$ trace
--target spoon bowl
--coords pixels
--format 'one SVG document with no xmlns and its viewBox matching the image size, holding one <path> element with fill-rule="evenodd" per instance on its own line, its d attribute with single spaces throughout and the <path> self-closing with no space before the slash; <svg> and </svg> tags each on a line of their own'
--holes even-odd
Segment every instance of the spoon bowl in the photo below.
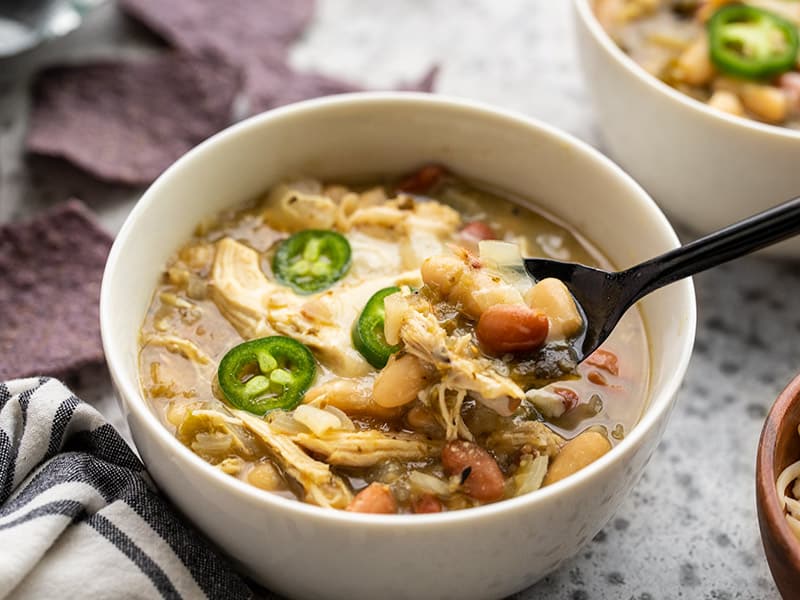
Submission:
<svg viewBox="0 0 800 600">
<path fill-rule="evenodd" d="M 583 315 L 585 327 L 583 332 L 573 344 L 577 362 L 581 362 L 602 344 L 628 309 L 640 299 L 652 292 L 678 280 L 687 277 L 781 241 L 800 233 L 800 197 L 797 197 L 692 242 L 623 271 L 611 272 L 576 264 L 537 258 L 524 258 L 525 270 L 536 280 L 552 277 L 561 280 L 573 295 Z"/>
</svg>

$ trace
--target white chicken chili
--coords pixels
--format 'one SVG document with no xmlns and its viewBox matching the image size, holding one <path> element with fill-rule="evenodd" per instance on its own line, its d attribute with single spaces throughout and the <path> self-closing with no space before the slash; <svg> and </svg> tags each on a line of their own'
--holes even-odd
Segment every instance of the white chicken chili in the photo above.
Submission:
<svg viewBox="0 0 800 600">
<path fill-rule="evenodd" d="M 533 281 L 523 270 L 521 256 L 542 256 L 606 267 L 606 261 L 577 235 L 545 217 L 430 165 L 405 179 L 368 186 L 293 180 L 274 186 L 263 198 L 198 225 L 195 235 L 168 261 L 139 336 L 141 388 L 163 423 L 187 447 L 220 470 L 260 488 L 324 507 L 376 513 L 425 513 L 466 508 L 528 493 L 564 478 L 603 455 L 637 422 L 647 397 L 649 361 L 644 327 L 636 310 L 629 312 L 602 348 L 577 367 L 571 344 L 584 330 L 580 311 L 564 285 L 556 280 Z"/>
<path fill-rule="evenodd" d="M 600 23 L 619 47 L 648 72 L 679 91 L 722 112 L 796 130 L 800 128 L 800 2 L 783 0 L 594 0 L 594 11 Z"/>
</svg>

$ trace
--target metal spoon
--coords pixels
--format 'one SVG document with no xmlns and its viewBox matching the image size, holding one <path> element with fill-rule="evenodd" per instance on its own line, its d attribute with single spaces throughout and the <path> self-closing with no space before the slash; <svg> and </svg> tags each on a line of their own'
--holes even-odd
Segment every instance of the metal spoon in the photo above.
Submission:
<svg viewBox="0 0 800 600">
<path fill-rule="evenodd" d="M 578 363 L 583 360 L 607 338 L 627 309 L 644 296 L 671 283 L 791 237 L 800 232 L 800 196 L 710 234 L 681 247 L 620 272 L 609 272 L 577 264 L 528 257 L 524 261 L 527 272 L 537 280 L 552 277 L 563 281 L 582 309 L 585 325 L 584 332 L 574 345 Z"/>
</svg>

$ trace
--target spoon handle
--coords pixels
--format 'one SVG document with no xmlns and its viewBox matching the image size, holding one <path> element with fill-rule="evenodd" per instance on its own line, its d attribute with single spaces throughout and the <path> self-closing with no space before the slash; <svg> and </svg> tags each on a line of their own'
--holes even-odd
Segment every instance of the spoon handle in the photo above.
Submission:
<svg viewBox="0 0 800 600">
<path fill-rule="evenodd" d="M 633 298 L 628 299 L 631 303 L 659 288 L 678 280 L 692 275 L 793 236 L 800 233 L 800 196 L 731 225 L 664 254 L 621 272 L 620 276 L 632 283 L 637 282 L 632 288 L 636 291 Z"/>
</svg>

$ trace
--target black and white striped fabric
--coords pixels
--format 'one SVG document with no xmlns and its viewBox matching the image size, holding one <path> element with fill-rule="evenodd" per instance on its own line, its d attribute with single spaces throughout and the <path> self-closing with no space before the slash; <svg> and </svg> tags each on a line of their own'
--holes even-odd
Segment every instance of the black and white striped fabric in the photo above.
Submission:
<svg viewBox="0 0 800 600">
<path fill-rule="evenodd" d="M 0 598 L 251 598 L 254 594 L 197 532 L 180 519 L 168 504 L 154 489 L 140 461 L 123 440 L 95 409 L 79 400 L 58 380 L 47 378 L 29 378 L 0 383 Z"/>
</svg>

